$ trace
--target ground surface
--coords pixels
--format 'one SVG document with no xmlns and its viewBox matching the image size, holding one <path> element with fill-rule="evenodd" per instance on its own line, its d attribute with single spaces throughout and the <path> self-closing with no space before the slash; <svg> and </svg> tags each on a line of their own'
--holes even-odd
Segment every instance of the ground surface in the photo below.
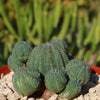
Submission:
<svg viewBox="0 0 100 100">
<path fill-rule="evenodd" d="M 49 92 L 51 91 L 45 90 L 44 93 L 43 92 L 42 97 L 36 97 L 36 99 L 34 95 L 29 97 L 25 96 L 22 96 L 17 93 L 16 92 L 13 87 L 12 82 L 12 75 L 15 73 L 11 72 L 10 73 L 4 76 L 2 74 L 1 78 L 2 77 L 0 80 L 0 100 L 68 100 L 66 99 L 62 99 L 56 94 Z M 100 75 L 94 74 L 93 75 L 92 73 L 91 78 L 87 85 L 82 88 L 82 93 L 81 91 L 80 95 L 73 99 L 71 100 L 100 100 Z"/>
</svg>

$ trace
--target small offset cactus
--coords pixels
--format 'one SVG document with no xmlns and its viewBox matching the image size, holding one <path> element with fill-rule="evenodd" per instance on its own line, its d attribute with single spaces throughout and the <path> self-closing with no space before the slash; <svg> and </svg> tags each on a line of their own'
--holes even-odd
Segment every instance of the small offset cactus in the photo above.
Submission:
<svg viewBox="0 0 100 100">
<path fill-rule="evenodd" d="M 64 70 L 65 66 L 68 62 L 69 61 L 68 56 L 66 52 L 67 51 L 63 49 L 63 48 L 56 45 L 52 43 L 47 43 L 49 42 L 42 44 L 41 44 L 33 49 L 31 53 L 30 54 L 29 58 L 26 64 L 28 66 L 33 66 L 35 68 L 39 69 L 40 72 L 44 75 L 52 68 L 56 68 L 56 67 L 60 69 L 60 70 Z"/>
<path fill-rule="evenodd" d="M 12 56 L 16 58 L 18 60 L 22 62 L 26 62 L 26 60 L 27 60 L 30 53 L 32 49 L 31 45 L 24 41 L 22 41 L 17 43 L 16 43 L 14 47 L 12 52 Z"/>
<path fill-rule="evenodd" d="M 65 70 L 67 74 L 68 75 L 70 80 L 75 79 L 75 78 L 80 80 L 84 86 L 87 82 L 88 82 L 90 78 L 91 72 L 90 66 L 85 62 L 80 60 L 74 59 L 73 59 L 70 61 L 69 62 L 66 66 L 66 69 Z"/>
<path fill-rule="evenodd" d="M 14 71 L 15 71 L 19 68 L 23 66 L 23 63 L 19 61 L 11 55 L 10 55 L 8 59 L 8 67 Z"/>
<path fill-rule="evenodd" d="M 82 86 L 80 82 L 80 80 L 74 79 L 75 80 L 70 80 L 66 86 L 66 87 L 62 93 L 61 92 L 60 97 L 65 98 L 69 99 L 67 100 L 71 99 L 76 96 L 81 92 L 81 88 Z"/>
<path fill-rule="evenodd" d="M 68 80 L 67 75 L 62 71 L 56 68 L 55 69 L 51 69 L 45 76 L 45 84 L 47 88 L 48 89 L 53 92 L 58 93 L 60 93 L 65 87 Z"/>
<path fill-rule="evenodd" d="M 13 77 L 12 78 L 13 85 L 16 91 L 21 94 L 24 95 L 28 96 L 34 93 L 39 87 L 41 83 L 41 75 L 38 70 L 28 66 L 29 67 L 22 67 L 17 70 L 16 71 Z"/>
<path fill-rule="evenodd" d="M 65 49 L 66 50 L 68 50 L 68 46 L 66 42 L 64 40 L 58 39 L 54 39 L 50 41 L 50 42 L 55 44 Z"/>
</svg>

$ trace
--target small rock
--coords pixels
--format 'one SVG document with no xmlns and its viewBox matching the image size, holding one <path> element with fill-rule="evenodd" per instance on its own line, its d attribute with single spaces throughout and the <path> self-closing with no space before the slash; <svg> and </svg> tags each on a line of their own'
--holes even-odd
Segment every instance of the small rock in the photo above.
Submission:
<svg viewBox="0 0 100 100">
<path fill-rule="evenodd" d="M 72 99 L 75 100 L 79 100 L 76 98 Z"/>
<path fill-rule="evenodd" d="M 100 92 L 97 97 L 97 100 L 100 100 Z"/>
<path fill-rule="evenodd" d="M 48 99 L 49 100 L 57 100 L 58 95 L 56 94 L 55 94 Z"/>
<path fill-rule="evenodd" d="M 87 93 L 85 96 L 84 94 L 84 99 L 86 100 L 90 100 L 89 97 L 89 95 Z"/>
<path fill-rule="evenodd" d="M 5 74 L 1 73 L 1 79 L 5 76 L 3 75 Z"/>
<path fill-rule="evenodd" d="M 7 100 L 16 100 L 14 97 L 14 95 L 8 95 L 7 98 Z"/>
<path fill-rule="evenodd" d="M 95 88 L 96 92 L 99 93 L 100 93 L 100 84 L 98 84 Z"/>
<path fill-rule="evenodd" d="M 15 99 L 18 99 L 22 96 L 16 93 L 13 94 L 13 95 Z M 21 99 L 24 100 L 26 99 Z M 26 98 L 26 97 L 25 96 L 25 98 Z"/>
<path fill-rule="evenodd" d="M 25 96 L 20 99 L 21 100 L 27 100 L 27 96 Z"/>
<path fill-rule="evenodd" d="M 89 93 L 95 93 L 96 92 L 95 88 L 90 88 L 89 91 Z"/>
<path fill-rule="evenodd" d="M 13 86 L 12 82 L 8 82 L 10 83 L 6 85 L 10 86 L 8 87 L 10 88 L 14 87 Z"/>
<path fill-rule="evenodd" d="M 90 100 L 97 100 L 97 94 L 95 93 L 89 93 Z"/>
<path fill-rule="evenodd" d="M 76 99 L 79 100 L 84 100 L 84 99 L 83 95 L 81 95 Z"/>
<path fill-rule="evenodd" d="M 6 100 L 6 97 L 2 95 L 0 95 L 0 100 Z"/>
<path fill-rule="evenodd" d="M 11 74 L 7 74 L 6 76 L 5 74 L 4 80 L 5 78 L 6 82 L 11 82 L 12 80 L 12 75 Z"/>
<path fill-rule="evenodd" d="M 28 98 L 28 100 L 36 100 L 33 98 Z"/>
<path fill-rule="evenodd" d="M 35 100 L 45 100 L 42 98 L 38 99 Z"/>
</svg>

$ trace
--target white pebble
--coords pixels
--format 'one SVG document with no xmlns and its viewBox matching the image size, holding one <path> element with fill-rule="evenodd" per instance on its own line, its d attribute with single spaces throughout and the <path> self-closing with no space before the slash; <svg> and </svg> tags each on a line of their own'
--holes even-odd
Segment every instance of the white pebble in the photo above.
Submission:
<svg viewBox="0 0 100 100">
<path fill-rule="evenodd" d="M 89 93 L 95 93 L 96 92 L 95 88 L 90 88 L 89 91 Z"/>
<path fill-rule="evenodd" d="M 56 94 L 55 94 L 48 99 L 49 100 L 57 100 L 58 95 Z"/>
<path fill-rule="evenodd" d="M 84 99 L 83 95 L 81 95 L 76 99 L 79 100 L 84 100 Z"/>
<path fill-rule="evenodd" d="M 85 96 L 84 94 L 84 99 L 86 100 L 90 100 L 89 97 L 89 95 L 87 93 Z"/>
<path fill-rule="evenodd" d="M 33 98 L 28 98 L 28 100 L 36 100 Z"/>
</svg>

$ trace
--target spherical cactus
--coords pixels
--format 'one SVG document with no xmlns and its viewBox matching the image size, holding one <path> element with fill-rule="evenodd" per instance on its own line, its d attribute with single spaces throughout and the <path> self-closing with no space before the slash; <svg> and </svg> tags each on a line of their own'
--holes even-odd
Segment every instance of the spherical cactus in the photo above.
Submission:
<svg viewBox="0 0 100 100">
<path fill-rule="evenodd" d="M 35 69 L 31 67 L 22 67 L 18 69 L 17 69 L 13 77 L 12 78 L 13 87 L 14 87 L 16 91 L 22 95 L 24 95 L 28 96 L 32 94 L 37 90 L 41 83 L 41 75 L 38 70 Z"/>
<path fill-rule="evenodd" d="M 31 53 L 30 54 L 29 58 L 26 65 L 28 66 L 32 66 L 38 69 L 39 69 L 40 72 L 44 75 L 52 68 L 56 68 L 56 67 L 62 70 L 64 70 L 65 66 L 68 62 L 69 61 L 66 51 L 60 47 L 52 43 L 48 43 L 48 42 L 44 44 L 41 44 L 33 49 Z"/>
<path fill-rule="evenodd" d="M 13 57 L 14 57 L 18 60 L 22 62 L 25 62 L 27 60 L 30 53 L 32 49 L 31 45 L 24 41 L 23 41 L 16 43 L 16 44 L 13 49 L 12 52 Z"/>
<path fill-rule="evenodd" d="M 81 80 L 81 81 L 83 84 L 84 85 L 88 82 L 90 78 L 91 72 L 90 66 L 85 62 L 80 60 L 72 59 L 74 60 L 68 61 L 70 62 L 66 65 L 66 69 L 65 69 L 68 76 L 69 76 L 69 80 L 70 78 L 71 80 L 76 78 L 77 79 Z"/>
<path fill-rule="evenodd" d="M 47 88 L 51 91 L 56 93 L 60 93 L 65 87 L 68 80 L 67 75 L 62 71 L 56 68 L 55 69 L 51 69 L 45 76 L 45 84 Z"/>
<path fill-rule="evenodd" d="M 64 40 L 58 39 L 54 39 L 50 41 L 50 42 L 55 44 L 59 46 L 64 48 L 64 49 L 68 50 L 68 46 L 66 42 Z"/>
<path fill-rule="evenodd" d="M 65 90 L 59 95 L 60 97 L 68 99 L 68 100 L 71 99 L 76 96 L 81 92 L 81 86 L 82 88 L 80 81 L 81 80 L 73 79 L 75 80 L 70 80 L 66 86 Z"/>
<path fill-rule="evenodd" d="M 16 57 L 15 59 L 11 54 L 8 59 L 8 67 L 14 71 L 15 71 L 19 68 L 23 66 L 23 63 L 17 60 L 16 61 Z"/>
</svg>

